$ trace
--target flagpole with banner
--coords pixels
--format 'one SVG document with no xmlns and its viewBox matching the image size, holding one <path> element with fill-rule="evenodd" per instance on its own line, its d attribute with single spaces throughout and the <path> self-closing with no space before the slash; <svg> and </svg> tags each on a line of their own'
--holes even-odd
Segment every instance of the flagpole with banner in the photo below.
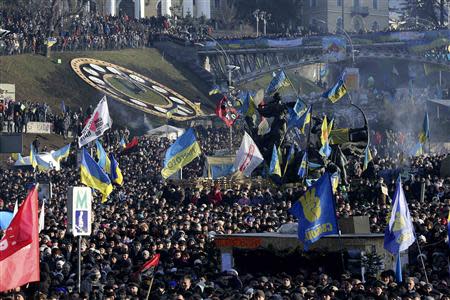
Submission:
<svg viewBox="0 0 450 300">
<path fill-rule="evenodd" d="M 311 104 L 310 107 L 311 120 L 309 126 L 308 134 L 307 139 L 306 151 L 309 152 L 310 145 L 311 129 L 312 131 L 313 121 L 312 117 L 313 115 L 313 104 Z M 303 182 L 304 184 L 308 175 L 309 169 L 309 165 L 307 162 L 306 170 L 306 174 L 304 177 Z"/>
</svg>

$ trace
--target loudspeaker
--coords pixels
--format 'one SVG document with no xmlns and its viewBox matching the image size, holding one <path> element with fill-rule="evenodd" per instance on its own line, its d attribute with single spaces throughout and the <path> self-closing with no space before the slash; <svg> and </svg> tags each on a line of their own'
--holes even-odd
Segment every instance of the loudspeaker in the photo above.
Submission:
<svg viewBox="0 0 450 300">
<path fill-rule="evenodd" d="M 365 234 L 370 233 L 370 229 L 369 218 L 366 216 L 353 216 L 355 217 L 343 218 L 339 219 L 338 223 L 342 234 Z"/>
</svg>

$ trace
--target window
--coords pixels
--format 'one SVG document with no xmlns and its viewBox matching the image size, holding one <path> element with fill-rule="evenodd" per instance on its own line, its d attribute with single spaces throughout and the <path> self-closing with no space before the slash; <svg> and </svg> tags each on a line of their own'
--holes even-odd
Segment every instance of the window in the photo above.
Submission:
<svg viewBox="0 0 450 300">
<path fill-rule="evenodd" d="M 336 23 L 336 32 L 341 32 L 343 27 L 342 24 L 342 17 L 338 17 Z"/>
<path fill-rule="evenodd" d="M 353 0 L 353 6 L 356 7 L 360 7 L 360 1 L 358 0 Z"/>
<path fill-rule="evenodd" d="M 215 0 L 215 7 L 218 8 L 220 7 L 220 0 Z"/>
<path fill-rule="evenodd" d="M 313 7 L 317 7 L 317 0 L 313 0 Z"/>
<path fill-rule="evenodd" d="M 337 5 L 338 7 L 342 6 L 342 1 L 344 0 L 337 0 Z"/>
<path fill-rule="evenodd" d="M 310 8 L 313 8 L 317 7 L 317 0 L 311 0 L 309 1 L 310 5 Z"/>
<path fill-rule="evenodd" d="M 378 9 L 378 0 L 373 0 L 373 9 Z"/>
</svg>

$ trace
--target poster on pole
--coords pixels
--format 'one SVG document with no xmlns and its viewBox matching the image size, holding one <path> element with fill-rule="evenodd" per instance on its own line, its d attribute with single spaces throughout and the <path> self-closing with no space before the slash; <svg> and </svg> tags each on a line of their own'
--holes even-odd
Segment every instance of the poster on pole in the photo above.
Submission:
<svg viewBox="0 0 450 300">
<path fill-rule="evenodd" d="M 91 235 L 92 202 L 92 192 L 90 188 L 86 187 L 69 187 L 68 200 L 67 204 L 68 226 L 69 231 L 71 231 L 74 236 L 87 236 Z"/>
<path fill-rule="evenodd" d="M 346 56 L 346 40 L 342 38 L 338 37 L 324 37 L 322 40 L 323 56 L 323 60 L 327 62 L 336 62 L 340 61 L 345 60 Z"/>
</svg>

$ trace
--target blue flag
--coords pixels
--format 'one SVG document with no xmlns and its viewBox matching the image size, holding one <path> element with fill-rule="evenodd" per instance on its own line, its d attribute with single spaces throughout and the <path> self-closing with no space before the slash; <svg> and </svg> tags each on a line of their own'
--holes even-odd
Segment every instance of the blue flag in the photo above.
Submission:
<svg viewBox="0 0 450 300">
<path fill-rule="evenodd" d="M 305 151 L 303 156 L 301 164 L 298 172 L 298 176 L 301 178 L 303 178 L 305 177 L 307 173 L 308 163 L 308 153 Z"/>
<path fill-rule="evenodd" d="M 64 113 L 66 113 L 66 107 L 63 99 L 61 102 L 61 111 Z"/>
<path fill-rule="evenodd" d="M 395 273 L 396 281 L 397 283 L 401 283 L 402 281 L 402 275 L 401 260 L 400 253 L 397 254 L 396 264 L 396 268 Z"/>
<path fill-rule="evenodd" d="M 338 230 L 334 205 L 330 175 L 329 173 L 326 173 L 308 189 L 293 206 L 289 211 L 292 214 L 298 218 L 298 237 L 303 243 L 306 251 L 311 244 L 319 240 L 321 237 L 333 234 L 337 234 Z"/>
<path fill-rule="evenodd" d="M 385 249 L 394 255 L 409 248 L 414 243 L 415 239 L 414 229 L 404 193 L 402 187 L 400 177 L 397 181 L 397 186 L 395 194 L 391 213 L 389 217 L 388 225 L 385 230 L 384 245 Z"/>
<path fill-rule="evenodd" d="M 269 85 L 266 91 L 267 96 L 268 95 L 271 95 L 278 91 L 280 88 L 287 85 L 287 77 L 284 71 L 282 69 L 279 73 L 274 76 Z"/>
<path fill-rule="evenodd" d="M 311 107 L 309 107 L 300 115 L 296 113 L 295 108 L 294 109 L 288 108 L 288 128 L 299 128 L 302 133 L 304 134 L 306 125 L 311 122 Z"/>
</svg>

